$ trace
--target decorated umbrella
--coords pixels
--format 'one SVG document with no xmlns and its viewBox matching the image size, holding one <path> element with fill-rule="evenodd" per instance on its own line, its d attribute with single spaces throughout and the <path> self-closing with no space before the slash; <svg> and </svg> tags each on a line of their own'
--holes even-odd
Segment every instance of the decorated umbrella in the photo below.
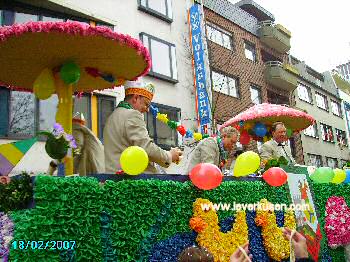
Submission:
<svg viewBox="0 0 350 262">
<path fill-rule="evenodd" d="M 308 127 L 314 123 L 315 119 L 310 115 L 302 111 L 291 108 L 285 106 L 274 104 L 263 103 L 254 106 L 242 112 L 224 123 L 221 128 L 228 126 L 232 126 L 236 127 L 241 130 L 241 133 L 248 134 L 253 136 L 253 138 L 262 138 L 269 134 L 269 127 L 275 122 L 279 121 L 284 123 L 288 131 L 290 136 L 292 132 L 298 132 Z"/>
<path fill-rule="evenodd" d="M 66 133 L 72 134 L 72 93 L 77 92 L 90 92 L 94 90 L 100 90 L 121 85 L 127 80 L 134 80 L 138 77 L 147 74 L 151 65 L 151 59 L 148 51 L 141 42 L 127 35 L 117 33 L 106 27 L 93 27 L 85 23 L 73 22 L 31 22 L 24 24 L 16 24 L 12 26 L 0 27 L 0 60 L 2 64 L 0 72 L 0 82 L 8 86 L 12 89 L 32 91 L 40 99 L 47 99 L 54 93 L 58 94 L 59 101 L 56 121 L 62 125 Z M 66 164 L 66 175 L 72 174 L 73 170 L 72 158 L 68 157 Z"/>
</svg>

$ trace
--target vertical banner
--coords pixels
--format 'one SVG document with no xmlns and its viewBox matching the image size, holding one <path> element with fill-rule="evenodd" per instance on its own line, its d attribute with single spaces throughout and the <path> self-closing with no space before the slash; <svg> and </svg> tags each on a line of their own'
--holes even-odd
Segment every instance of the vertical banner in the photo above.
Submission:
<svg viewBox="0 0 350 262">
<path fill-rule="evenodd" d="M 208 125 L 212 122 L 210 121 L 211 115 L 208 93 L 207 90 L 206 72 L 205 67 L 204 53 L 204 48 L 202 36 L 201 8 L 198 4 L 194 4 L 189 10 L 190 30 L 192 53 L 193 64 L 194 80 L 196 95 L 196 104 L 197 114 L 202 133 L 208 133 Z"/>
</svg>

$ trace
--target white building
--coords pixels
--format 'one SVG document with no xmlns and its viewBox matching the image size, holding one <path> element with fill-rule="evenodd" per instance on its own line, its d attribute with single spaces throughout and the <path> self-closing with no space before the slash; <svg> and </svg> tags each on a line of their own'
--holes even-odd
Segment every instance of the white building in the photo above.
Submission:
<svg viewBox="0 0 350 262">
<path fill-rule="evenodd" d="M 75 20 L 100 25 L 108 26 L 119 32 L 128 34 L 137 39 L 141 40 L 150 51 L 152 58 L 152 70 L 143 81 L 155 83 L 156 91 L 154 100 L 161 113 L 167 113 L 170 120 L 180 121 L 187 129 L 194 131 L 197 127 L 191 56 L 189 41 L 189 30 L 187 12 L 190 0 L 141 0 L 137 1 L 113 0 L 90 1 L 72 0 L 66 1 L 22 0 L 18 2 L 6 1 L 6 3 L 0 3 L 0 25 L 8 25 L 30 21 Z M 54 122 L 57 98 L 53 97 L 44 101 L 38 101 L 33 94 L 11 91 L 4 87 L 0 87 L 0 113 L 2 117 L 0 121 L 0 144 L 6 143 L 34 136 L 38 130 L 46 130 L 51 128 Z M 115 106 L 123 97 L 123 92 L 120 88 L 115 90 L 111 90 L 86 94 L 81 98 L 75 100 L 75 111 L 84 113 L 89 127 L 102 139 L 102 131 L 107 117 L 113 110 Z M 182 138 L 176 131 L 156 120 L 149 113 L 145 118 L 149 132 L 154 139 L 156 143 L 167 149 L 182 144 Z M 37 173 L 46 171 L 50 160 L 44 151 L 44 142 L 37 142 L 12 172 L 17 173 L 24 170 Z M 21 107 L 22 101 L 26 101 L 25 113 Z"/>
</svg>

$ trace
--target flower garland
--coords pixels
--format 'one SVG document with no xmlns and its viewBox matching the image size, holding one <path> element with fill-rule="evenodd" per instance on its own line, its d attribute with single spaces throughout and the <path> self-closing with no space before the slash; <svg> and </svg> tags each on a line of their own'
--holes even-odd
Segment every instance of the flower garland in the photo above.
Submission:
<svg viewBox="0 0 350 262">
<path fill-rule="evenodd" d="M 151 105 L 150 108 L 151 114 L 152 112 L 153 117 L 167 125 L 172 129 L 176 129 L 181 135 L 187 138 L 193 138 L 197 141 L 199 141 L 205 138 L 209 137 L 209 135 L 207 134 L 203 134 L 195 132 L 193 133 L 192 131 L 188 130 L 182 125 L 181 125 L 177 122 L 168 119 L 168 118 L 167 114 L 164 114 L 160 113 L 158 107 L 154 106 L 156 105 Z"/>
<path fill-rule="evenodd" d="M 193 216 L 190 221 L 190 227 L 198 233 L 197 241 L 200 246 L 207 248 L 210 253 L 214 256 L 214 261 L 229 261 L 229 258 L 238 246 L 242 245 L 248 241 L 248 228 L 246 220 L 246 215 L 245 211 L 237 211 L 236 213 L 235 222 L 232 229 L 225 233 L 221 232 L 218 221 L 218 217 L 216 211 L 212 209 L 203 212 L 202 205 L 212 206 L 212 203 L 208 199 L 197 198 L 193 205 Z"/>
<path fill-rule="evenodd" d="M 13 238 L 13 235 L 14 225 L 12 221 L 8 215 L 2 212 L 0 212 L 0 258 L 3 258 L 3 262 L 7 262 L 10 244 Z"/>
<path fill-rule="evenodd" d="M 289 241 L 285 239 L 282 230 L 276 223 L 276 216 L 272 208 L 272 205 L 265 198 L 260 201 L 262 208 L 257 210 L 255 220 L 256 224 L 262 228 L 261 230 L 265 248 L 270 258 L 271 258 L 277 261 L 288 258 L 290 254 L 290 245 Z M 296 223 L 293 211 L 289 210 L 285 213 L 284 222 L 284 227 L 292 229 L 296 229 Z"/>
</svg>

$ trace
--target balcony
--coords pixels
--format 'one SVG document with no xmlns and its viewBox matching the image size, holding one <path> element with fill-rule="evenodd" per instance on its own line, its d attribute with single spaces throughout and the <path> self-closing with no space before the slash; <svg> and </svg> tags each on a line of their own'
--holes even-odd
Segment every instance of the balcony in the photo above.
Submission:
<svg viewBox="0 0 350 262">
<path fill-rule="evenodd" d="M 298 85 L 297 79 L 298 72 L 296 68 L 289 64 L 282 64 L 281 62 L 277 61 L 271 61 L 264 64 L 266 65 L 265 72 L 265 78 L 268 83 L 278 88 L 291 92 L 296 89 Z"/>
<path fill-rule="evenodd" d="M 270 21 L 262 21 L 264 22 L 260 22 L 258 31 L 260 39 L 260 40 L 268 46 L 276 50 L 281 53 L 284 53 L 289 51 L 291 47 L 290 45 L 290 41 L 291 35 L 290 31 L 286 29 L 282 26 L 278 24 L 279 25 L 275 25 Z"/>
</svg>

